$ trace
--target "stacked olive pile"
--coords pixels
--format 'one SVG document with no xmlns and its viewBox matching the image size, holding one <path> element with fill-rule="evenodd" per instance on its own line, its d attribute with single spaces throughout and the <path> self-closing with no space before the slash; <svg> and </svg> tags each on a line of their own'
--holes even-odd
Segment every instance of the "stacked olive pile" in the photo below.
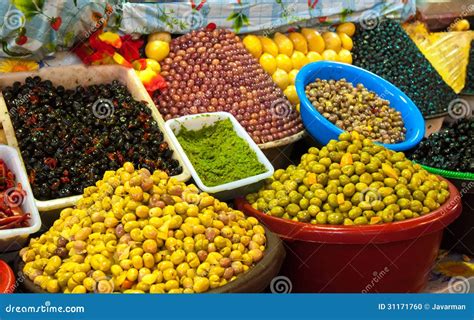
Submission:
<svg viewBox="0 0 474 320">
<path fill-rule="evenodd" d="M 456 94 L 445 82 L 405 32 L 398 22 L 390 20 L 379 21 L 376 28 L 366 28 L 358 26 L 354 39 L 353 60 L 354 64 L 375 73 L 392 83 L 404 92 L 418 106 L 424 117 L 434 116 L 441 113 L 445 113 L 450 102 L 456 98 Z"/>
<path fill-rule="evenodd" d="M 284 95 L 255 59 L 244 47 L 240 39 L 235 34 L 228 30 L 216 29 L 212 31 L 208 29 L 201 29 L 187 34 L 173 40 L 170 46 L 171 51 L 168 57 L 162 62 L 162 74 L 170 87 L 158 97 L 157 105 L 160 112 L 166 120 L 184 115 L 209 112 L 224 111 L 232 113 L 252 137 L 256 143 L 263 143 L 281 139 L 297 133 L 304 129 L 297 112 L 286 99 Z"/>
<path fill-rule="evenodd" d="M 466 71 L 466 75 L 465 86 L 463 90 L 464 92 L 472 94 L 474 93 L 474 40 L 471 42 L 469 56 L 469 62 Z"/>
<path fill-rule="evenodd" d="M 305 93 L 312 104 L 324 117 L 340 128 L 347 131 L 355 131 L 373 140 L 387 144 L 394 144 L 405 140 L 405 135 L 406 129 L 400 112 L 389 106 L 389 101 L 382 99 L 376 94 L 368 90 L 360 83 L 355 87 L 344 79 L 338 80 L 322 80 L 318 78 L 314 82 L 307 85 Z"/>
<path fill-rule="evenodd" d="M 421 142 L 411 156 L 414 161 L 432 167 L 446 170 L 464 172 L 474 172 L 474 149 L 473 145 L 474 137 L 474 118 L 465 118 L 437 132 L 432 134 Z"/>
<path fill-rule="evenodd" d="M 339 141 L 331 140 L 323 149 L 310 148 L 308 153 L 302 156 L 299 166 L 290 165 L 286 170 L 277 170 L 274 175 L 258 193 L 248 195 L 247 199 L 254 208 L 276 217 L 314 224 L 353 225 L 378 224 L 414 218 L 428 213 L 440 207 L 449 197 L 448 184 L 405 158 L 404 153 L 391 151 L 364 138 L 356 132 L 344 132 L 339 137 Z"/>
<path fill-rule="evenodd" d="M 42 81 L 40 77 L 28 77 L 23 85 L 16 81 L 12 87 L 7 87 L 3 92 L 34 194 L 37 199 L 45 200 L 81 194 L 85 187 L 94 184 L 106 170 L 119 168 L 126 161 L 132 161 L 136 164 L 151 170 L 160 169 L 171 175 L 176 175 L 182 172 L 180 164 L 172 158 L 172 153 L 151 113 L 151 109 L 143 102 L 135 101 L 125 86 L 115 81 L 109 84 L 85 87 L 79 86 L 72 90 L 67 90 L 61 86 L 54 87 L 50 80 Z"/>
<path fill-rule="evenodd" d="M 23 272 L 37 285 L 49 292 L 81 293 L 92 292 L 108 293 L 113 292 L 136 293 L 198 293 L 222 286 L 244 273 L 262 259 L 266 244 L 265 230 L 255 218 L 246 218 L 242 212 L 231 209 L 226 204 L 204 193 L 198 193 L 198 189 L 193 185 L 186 186 L 158 170 L 152 174 L 146 169 L 135 170 L 131 163 L 125 163 L 123 168 L 105 173 L 103 179 L 94 186 L 86 188 L 76 207 L 64 209 L 49 231 L 34 239 L 20 253 L 25 264 Z"/>
</svg>

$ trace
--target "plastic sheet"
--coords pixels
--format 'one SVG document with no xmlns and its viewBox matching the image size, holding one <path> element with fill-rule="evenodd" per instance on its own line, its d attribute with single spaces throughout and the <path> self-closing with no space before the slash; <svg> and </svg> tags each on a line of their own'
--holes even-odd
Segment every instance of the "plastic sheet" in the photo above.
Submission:
<svg viewBox="0 0 474 320">
<path fill-rule="evenodd" d="M 447 32 L 429 33 L 427 29 L 423 23 L 418 22 L 411 24 L 405 24 L 404 28 L 410 37 L 415 43 L 423 54 L 429 61 L 445 81 L 456 93 L 460 93 L 464 87 L 466 82 L 466 70 L 468 62 L 470 44 L 474 37 L 474 31 L 458 32 Z"/>
</svg>

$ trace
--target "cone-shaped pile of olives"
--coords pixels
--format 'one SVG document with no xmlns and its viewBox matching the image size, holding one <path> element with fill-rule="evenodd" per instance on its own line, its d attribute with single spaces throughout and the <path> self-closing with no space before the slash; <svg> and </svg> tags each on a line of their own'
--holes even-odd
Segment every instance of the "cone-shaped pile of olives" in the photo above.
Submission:
<svg viewBox="0 0 474 320">
<path fill-rule="evenodd" d="M 474 118 L 465 118 L 437 132 L 432 134 L 421 142 L 413 153 L 410 158 L 421 164 L 436 168 L 453 171 L 466 172 L 474 172 L 474 148 L 472 144 L 474 141 Z"/>
<path fill-rule="evenodd" d="M 119 168 L 126 160 L 151 170 L 160 169 L 171 175 L 176 175 L 182 172 L 180 164 L 172 158 L 172 152 L 163 138 L 163 134 L 151 114 L 151 110 L 144 102 L 136 101 L 124 85 L 116 81 L 110 84 L 93 85 L 88 87 L 78 86 L 74 89 L 66 89 L 62 86 L 55 86 L 48 80 L 43 81 L 38 77 L 28 77 L 23 85 L 17 82 L 2 91 L 5 99 L 34 194 L 37 199 L 47 200 L 81 194 L 85 187 L 94 184 L 106 170 Z"/>
<path fill-rule="evenodd" d="M 162 74 L 170 87 L 157 97 L 157 105 L 165 120 L 189 114 L 222 111 L 231 112 L 252 137 L 256 143 L 263 143 L 278 140 L 297 133 L 303 130 L 303 126 L 297 113 L 271 78 L 261 67 L 258 62 L 244 47 L 239 37 L 229 30 L 219 29 L 212 30 L 206 29 L 200 29 L 175 39 L 171 42 L 169 55 L 162 63 Z"/>
<path fill-rule="evenodd" d="M 92 292 L 103 293 L 121 292 L 126 293 L 201 293 L 224 285 L 240 276 L 263 258 L 266 242 L 265 230 L 254 217 L 246 218 L 242 212 L 234 210 L 206 193 L 199 193 L 194 185 L 186 185 L 171 178 L 164 172 L 157 170 L 152 174 L 146 169 L 135 170 L 133 165 L 129 162 L 116 171 L 107 171 L 102 179 L 92 186 L 85 189 L 84 194 L 75 207 L 62 210 L 60 217 L 49 230 L 38 238 L 32 238 L 29 245 L 20 251 L 20 255 L 25 263 L 23 271 L 36 285 L 49 292 L 80 293 Z"/>
<path fill-rule="evenodd" d="M 469 93 L 473 94 L 474 92 L 474 39 L 471 43 L 470 47 L 469 60 L 466 71 L 466 78 L 465 85 L 463 89 L 463 92 Z"/>
<path fill-rule="evenodd" d="M 456 96 L 455 92 L 449 87 L 405 32 L 398 22 L 391 20 L 382 20 L 373 28 L 368 28 L 363 25 L 358 25 L 354 38 L 353 63 L 378 75 L 391 82 L 405 93 L 417 106 L 425 117 L 432 117 L 446 112 L 449 104 Z"/>
<path fill-rule="evenodd" d="M 428 213 L 440 207 L 449 197 L 448 184 L 407 159 L 403 153 L 391 151 L 361 136 L 355 131 L 351 133 L 345 132 L 339 136 L 339 141 L 333 139 L 321 149 L 311 147 L 308 153 L 303 155 L 299 165 L 277 170 L 274 175 L 258 193 L 248 195 L 247 199 L 254 208 L 276 217 L 314 224 L 355 225 L 380 224 L 414 218 Z"/>
</svg>

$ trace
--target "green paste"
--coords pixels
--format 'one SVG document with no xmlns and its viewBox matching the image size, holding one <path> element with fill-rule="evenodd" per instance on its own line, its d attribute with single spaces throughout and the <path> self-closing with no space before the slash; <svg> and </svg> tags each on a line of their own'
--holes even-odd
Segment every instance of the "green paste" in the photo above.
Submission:
<svg viewBox="0 0 474 320">
<path fill-rule="evenodd" d="M 207 187 L 211 187 L 235 181 L 260 174 L 267 171 L 266 167 L 259 161 L 256 154 L 250 147 L 246 141 L 237 135 L 230 120 L 227 119 L 218 121 L 210 126 L 203 127 L 202 129 L 194 131 L 182 127 L 177 137 L 178 140 L 202 181 Z"/>
</svg>

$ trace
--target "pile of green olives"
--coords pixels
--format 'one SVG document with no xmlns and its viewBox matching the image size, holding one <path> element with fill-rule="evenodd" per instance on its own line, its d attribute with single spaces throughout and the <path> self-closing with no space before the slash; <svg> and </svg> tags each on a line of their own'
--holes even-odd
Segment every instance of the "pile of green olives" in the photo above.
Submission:
<svg viewBox="0 0 474 320">
<path fill-rule="evenodd" d="M 427 214 L 437 209 L 449 199 L 448 183 L 439 179 L 405 157 L 404 153 L 391 151 L 365 138 L 356 132 L 344 132 L 339 137 L 339 141 L 333 140 L 320 149 L 313 147 L 302 156 L 300 164 L 277 170 L 258 193 L 249 194 L 246 198 L 253 208 L 275 217 L 314 224 L 353 225 L 382 224 L 414 218 Z"/>
<path fill-rule="evenodd" d="M 266 245 L 265 230 L 254 217 L 246 218 L 241 211 L 235 210 L 206 193 L 199 193 L 197 187 L 179 182 L 163 171 L 157 170 L 152 174 L 146 169 L 135 170 L 133 163 L 127 162 L 118 171 L 107 171 L 102 179 L 93 186 L 87 188 L 75 208 L 64 209 L 49 231 L 30 241 L 29 245 L 19 252 L 25 264 L 23 271 L 28 278 L 47 292 L 82 293 L 94 292 L 101 293 L 121 292 L 128 293 L 201 293 L 227 284 L 246 272 L 263 258 Z"/>
</svg>

